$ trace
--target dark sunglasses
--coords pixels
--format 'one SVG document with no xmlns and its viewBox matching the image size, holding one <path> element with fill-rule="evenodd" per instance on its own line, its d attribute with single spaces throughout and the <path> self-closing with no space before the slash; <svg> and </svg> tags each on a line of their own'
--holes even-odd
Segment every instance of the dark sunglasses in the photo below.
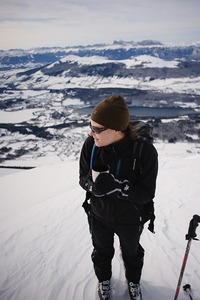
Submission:
<svg viewBox="0 0 200 300">
<path fill-rule="evenodd" d="M 108 129 L 108 128 L 101 127 L 100 129 L 100 127 L 96 127 L 91 125 L 91 121 L 90 124 L 90 128 L 93 133 L 99 134 L 104 131 Z"/>
</svg>

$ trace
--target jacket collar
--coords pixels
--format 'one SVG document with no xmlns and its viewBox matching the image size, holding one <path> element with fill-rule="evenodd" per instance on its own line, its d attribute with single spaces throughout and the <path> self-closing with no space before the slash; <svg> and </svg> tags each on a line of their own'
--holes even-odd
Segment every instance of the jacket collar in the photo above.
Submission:
<svg viewBox="0 0 200 300">
<path fill-rule="evenodd" d="M 132 143 L 132 139 L 128 136 L 125 137 L 121 140 L 119 141 L 104 147 L 106 151 L 111 152 L 116 155 L 120 155 L 124 153 L 131 145 Z"/>
</svg>

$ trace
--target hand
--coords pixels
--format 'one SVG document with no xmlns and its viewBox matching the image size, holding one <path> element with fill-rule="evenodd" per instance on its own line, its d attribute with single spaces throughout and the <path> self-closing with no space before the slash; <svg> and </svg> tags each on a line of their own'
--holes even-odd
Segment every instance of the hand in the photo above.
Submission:
<svg viewBox="0 0 200 300">
<path fill-rule="evenodd" d="M 108 173 L 100 173 L 97 177 L 92 189 L 92 193 L 97 197 L 101 197 L 107 195 L 115 196 L 119 197 L 123 196 L 124 197 L 128 197 L 129 193 L 129 182 L 130 181 L 126 180 L 121 181 L 115 178 L 112 174 Z"/>
<path fill-rule="evenodd" d="M 115 192 L 117 187 L 117 183 L 113 175 L 109 173 L 100 173 L 97 177 L 93 186 L 92 193 L 96 196 L 100 197 L 103 196 L 112 191 L 113 193 Z"/>
<path fill-rule="evenodd" d="M 88 173 L 84 178 L 84 180 L 82 180 L 82 186 L 86 191 L 91 192 L 92 192 L 92 190 L 94 183 L 91 176 L 91 173 Z"/>
</svg>

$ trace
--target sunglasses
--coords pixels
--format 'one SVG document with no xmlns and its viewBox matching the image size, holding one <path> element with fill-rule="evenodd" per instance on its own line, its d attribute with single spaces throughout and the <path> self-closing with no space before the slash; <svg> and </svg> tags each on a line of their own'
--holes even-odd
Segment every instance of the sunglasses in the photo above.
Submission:
<svg viewBox="0 0 200 300">
<path fill-rule="evenodd" d="M 91 121 L 90 123 L 90 128 L 93 133 L 98 134 L 99 134 L 104 131 L 108 129 L 108 128 L 101 127 L 100 129 L 100 127 L 96 127 L 91 125 Z"/>
</svg>

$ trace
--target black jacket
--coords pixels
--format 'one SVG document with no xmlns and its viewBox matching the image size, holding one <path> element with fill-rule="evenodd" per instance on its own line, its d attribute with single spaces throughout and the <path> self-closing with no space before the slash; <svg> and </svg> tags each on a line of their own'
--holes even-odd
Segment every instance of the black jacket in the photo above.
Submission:
<svg viewBox="0 0 200 300">
<path fill-rule="evenodd" d="M 158 156 L 155 147 L 150 143 L 142 141 L 143 145 L 140 160 L 136 159 L 134 170 L 133 169 L 133 150 L 135 141 L 129 137 L 126 137 L 120 141 L 104 147 L 96 147 L 94 158 L 93 165 L 105 164 L 110 166 L 110 173 L 116 177 L 116 172 L 118 173 L 117 178 L 120 180 L 125 179 L 129 180 L 131 189 L 130 190 L 129 197 L 125 199 L 111 196 L 106 196 L 98 198 L 91 194 L 91 213 L 97 217 L 110 222 L 129 224 L 137 224 L 141 222 L 141 218 L 143 214 L 144 205 L 153 199 L 155 194 L 157 171 L 158 173 Z M 92 181 L 91 176 L 90 164 L 91 154 L 94 142 L 92 137 L 90 135 L 83 144 L 80 159 L 79 182 L 82 188 L 89 192 L 88 183 Z M 118 161 L 121 160 L 120 169 L 117 172 Z"/>
</svg>

